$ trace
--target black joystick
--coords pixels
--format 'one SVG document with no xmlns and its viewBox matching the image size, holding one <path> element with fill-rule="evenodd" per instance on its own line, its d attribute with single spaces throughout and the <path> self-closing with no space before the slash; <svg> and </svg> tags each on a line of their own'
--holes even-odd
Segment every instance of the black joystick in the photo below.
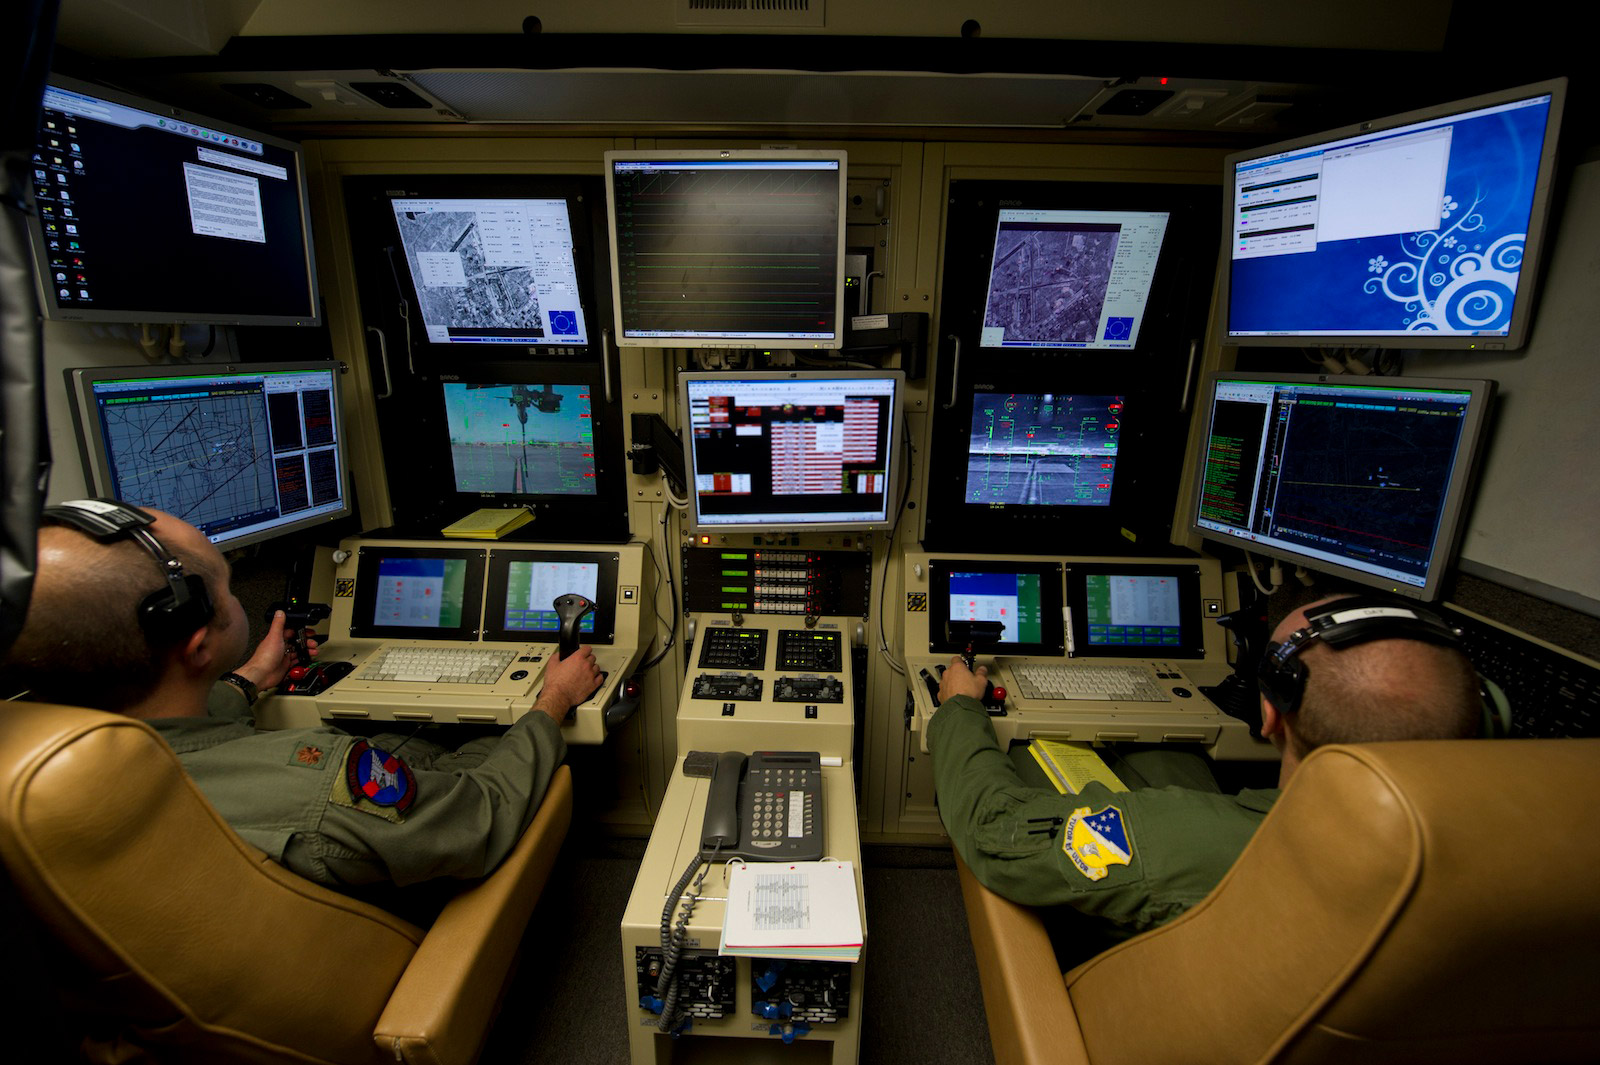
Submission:
<svg viewBox="0 0 1600 1065">
<path fill-rule="evenodd" d="M 553 605 L 560 620 L 557 659 L 563 660 L 578 649 L 580 642 L 579 627 L 584 616 L 594 611 L 597 605 L 587 598 L 576 593 L 567 593 L 555 599 Z"/>
<path fill-rule="evenodd" d="M 277 610 L 285 611 L 284 635 L 293 646 L 297 665 L 309 665 L 312 661 L 306 642 L 304 630 L 315 627 L 317 623 L 331 617 L 331 608 L 328 604 L 311 602 L 305 603 L 289 600 L 272 603 L 265 611 L 264 619 L 270 626 Z M 319 643 L 324 639 L 317 636 Z"/>
</svg>

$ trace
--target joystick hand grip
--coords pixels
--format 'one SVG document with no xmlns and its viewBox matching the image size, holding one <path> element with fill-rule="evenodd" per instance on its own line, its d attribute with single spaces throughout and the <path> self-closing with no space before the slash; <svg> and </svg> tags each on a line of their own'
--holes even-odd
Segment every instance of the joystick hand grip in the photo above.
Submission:
<svg viewBox="0 0 1600 1065">
<path fill-rule="evenodd" d="M 554 599 L 553 606 L 560 620 L 557 659 L 562 660 L 578 649 L 580 641 L 579 636 L 579 626 L 584 616 L 596 609 L 596 603 L 577 593 L 568 593 Z"/>
</svg>

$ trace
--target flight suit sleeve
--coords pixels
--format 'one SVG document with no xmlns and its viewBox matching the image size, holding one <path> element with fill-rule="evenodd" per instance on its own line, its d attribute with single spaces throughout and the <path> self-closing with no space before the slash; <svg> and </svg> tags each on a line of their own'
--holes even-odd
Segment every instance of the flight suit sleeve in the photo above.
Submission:
<svg viewBox="0 0 1600 1065">
<path fill-rule="evenodd" d="M 470 741 L 457 757 L 418 754 L 417 768 L 406 762 L 406 749 L 391 752 L 399 762 L 391 777 L 399 793 L 410 777 L 414 791 L 410 801 L 393 802 L 380 790 L 376 800 L 363 791 L 358 763 L 365 744 L 354 742 L 336 771 L 316 830 L 297 834 L 285 850 L 284 864 L 322 882 L 350 886 L 389 882 L 402 886 L 437 878 L 474 878 L 488 874 L 506 857 L 534 816 L 566 748 L 558 725 L 543 712 L 529 712 L 500 737 Z M 372 747 L 378 747 L 387 737 L 376 737 Z"/>
<path fill-rule="evenodd" d="M 1075 796 L 1027 786 L 999 745 L 986 712 L 976 700 L 957 696 L 944 702 L 930 723 L 929 740 L 940 812 L 957 850 L 979 881 L 1003 896 L 1027 905 L 1065 904 L 1135 931 L 1157 926 L 1198 902 L 1219 882 L 1266 813 L 1252 800 L 1173 787 L 1116 792 L 1094 783 Z"/>
</svg>

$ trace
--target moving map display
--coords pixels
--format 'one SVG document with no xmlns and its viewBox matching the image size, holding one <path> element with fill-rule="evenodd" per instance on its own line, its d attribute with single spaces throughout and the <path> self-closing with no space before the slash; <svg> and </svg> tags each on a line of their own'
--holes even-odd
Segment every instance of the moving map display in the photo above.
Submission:
<svg viewBox="0 0 1600 1065">
<path fill-rule="evenodd" d="M 981 331 L 982 348 L 1134 348 L 1146 309 L 1169 218 L 1167 212 L 1139 211 L 1001 209 L 999 216 Z"/>
<path fill-rule="evenodd" d="M 567 203 L 562 199 L 397 198 L 392 201 L 395 219 L 429 343 L 588 345 L 589 339 L 580 300 L 572 232 Z"/>
<path fill-rule="evenodd" d="M 219 367 L 113 368 L 71 371 L 91 482 L 97 494 L 167 511 L 196 526 L 218 546 L 238 546 L 349 514 L 335 363 L 263 365 L 255 368 Z"/>
<path fill-rule="evenodd" d="M 974 394 L 964 502 L 971 504 L 1047 506 L 1110 506 L 1115 476 L 1123 396 L 998 393 Z"/>
</svg>

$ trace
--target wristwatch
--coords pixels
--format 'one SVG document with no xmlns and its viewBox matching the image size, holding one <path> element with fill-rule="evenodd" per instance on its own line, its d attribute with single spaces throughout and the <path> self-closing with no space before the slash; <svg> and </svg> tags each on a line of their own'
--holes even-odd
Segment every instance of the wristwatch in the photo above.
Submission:
<svg viewBox="0 0 1600 1065">
<path fill-rule="evenodd" d="M 252 705 L 256 702 L 259 695 L 259 689 L 253 682 L 235 672 L 228 672 L 219 677 L 220 681 L 227 683 L 237 688 L 243 693 L 248 705 Z"/>
</svg>

